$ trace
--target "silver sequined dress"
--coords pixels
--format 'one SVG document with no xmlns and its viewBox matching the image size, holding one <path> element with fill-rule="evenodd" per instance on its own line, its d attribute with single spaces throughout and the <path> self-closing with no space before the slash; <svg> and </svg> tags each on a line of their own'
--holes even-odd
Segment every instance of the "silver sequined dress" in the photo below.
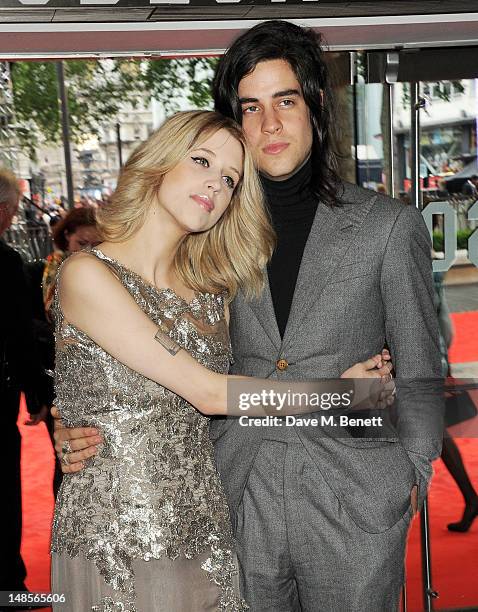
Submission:
<svg viewBox="0 0 478 612">
<path fill-rule="evenodd" d="M 123 365 L 63 318 L 56 295 L 56 394 L 61 416 L 68 426 L 95 426 L 103 432 L 105 443 L 80 473 L 65 475 L 56 504 L 52 537 L 52 591 L 70 589 L 71 603 L 60 609 L 106 612 L 143 612 L 195 610 L 241 611 L 248 608 L 238 595 L 234 548 L 227 505 L 213 459 L 213 450 L 208 431 L 209 420 L 179 396 Z M 217 372 L 227 372 L 231 354 L 227 327 L 224 317 L 224 295 L 198 294 L 189 304 L 169 289 L 157 289 L 116 261 L 94 248 L 91 252 L 111 268 L 144 312 L 164 331 L 203 365 Z M 183 571 L 184 563 L 192 564 L 194 572 Z M 217 592 L 213 605 L 207 591 Z M 138 592 L 140 582 L 147 594 Z M 79 581 L 76 591 L 70 581 Z"/>
</svg>

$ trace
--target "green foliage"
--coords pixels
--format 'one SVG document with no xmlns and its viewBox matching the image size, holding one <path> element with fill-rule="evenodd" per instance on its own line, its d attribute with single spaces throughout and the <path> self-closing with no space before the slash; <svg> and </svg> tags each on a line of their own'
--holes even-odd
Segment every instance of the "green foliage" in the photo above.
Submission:
<svg viewBox="0 0 478 612">
<path fill-rule="evenodd" d="M 468 249 L 468 240 L 470 236 L 474 230 L 468 228 L 457 231 L 457 249 Z M 444 248 L 444 237 L 443 232 L 434 229 L 433 234 L 433 249 L 438 252 L 443 252 Z"/>
<path fill-rule="evenodd" d="M 192 108 L 211 108 L 210 90 L 217 58 L 187 58 L 168 60 L 69 60 L 64 62 L 64 68 L 70 119 L 71 140 L 78 144 L 98 132 L 101 126 L 115 119 L 120 109 L 129 104 L 134 107 L 140 97 L 154 97 L 160 101 L 168 115 L 186 102 Z M 61 121 L 56 68 L 55 62 L 21 62 L 12 63 L 11 70 L 18 137 L 21 145 L 34 159 L 34 153 L 40 137 L 49 144 L 61 142 Z"/>
<path fill-rule="evenodd" d="M 143 82 L 145 90 L 152 97 L 160 101 L 167 114 L 170 114 L 180 108 L 180 100 L 186 100 L 189 108 L 212 108 L 211 89 L 214 72 L 219 58 L 196 58 L 152 60 L 143 63 Z"/>
<path fill-rule="evenodd" d="M 71 135 L 73 142 L 79 142 L 98 132 L 100 126 L 106 119 L 116 115 L 122 103 L 127 102 L 135 103 L 137 92 L 135 82 L 140 66 L 132 62 L 117 61 L 71 60 L 64 63 L 65 81 L 67 90 Z M 22 146 L 32 153 L 37 145 L 40 133 L 47 143 L 58 143 L 61 139 L 61 120 L 56 66 L 55 62 L 22 62 L 12 63 L 11 72 L 16 120 L 18 127 L 17 132 Z"/>
<path fill-rule="evenodd" d="M 434 229 L 433 234 L 433 249 L 437 252 L 443 252 L 444 246 L 444 237 L 443 232 Z"/>
<path fill-rule="evenodd" d="M 460 249 L 467 249 L 468 247 L 468 240 L 470 236 L 473 232 L 473 230 L 469 228 L 465 228 L 467 229 L 459 230 L 457 232 L 457 248 Z"/>
<path fill-rule="evenodd" d="M 60 120 L 56 79 L 56 68 L 54 63 L 40 62 L 19 62 L 11 64 L 11 72 L 17 128 L 17 133 L 22 145 L 28 148 L 34 147 L 37 141 L 35 127 L 41 127 L 46 141 L 55 142 L 58 138 L 58 132 Z"/>
</svg>

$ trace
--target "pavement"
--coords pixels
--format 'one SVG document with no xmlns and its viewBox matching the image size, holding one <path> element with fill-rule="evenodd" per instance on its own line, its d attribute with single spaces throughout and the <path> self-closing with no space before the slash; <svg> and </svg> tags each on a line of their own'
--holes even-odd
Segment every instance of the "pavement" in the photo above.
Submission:
<svg viewBox="0 0 478 612">
<path fill-rule="evenodd" d="M 445 285 L 445 295 L 450 312 L 455 312 L 478 311 L 478 283 L 472 283 L 474 284 L 456 285 Z"/>
</svg>

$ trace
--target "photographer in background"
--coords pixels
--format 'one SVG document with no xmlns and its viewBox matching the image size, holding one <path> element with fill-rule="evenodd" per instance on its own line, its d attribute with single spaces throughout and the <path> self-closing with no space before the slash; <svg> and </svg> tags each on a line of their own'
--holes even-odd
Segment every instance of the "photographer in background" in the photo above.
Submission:
<svg viewBox="0 0 478 612">
<path fill-rule="evenodd" d="M 21 456 L 21 437 L 17 425 L 21 392 L 25 393 L 30 420 L 25 424 L 34 426 L 45 419 L 48 413 L 47 378 L 41 366 L 33 333 L 31 315 L 29 311 L 29 296 L 21 256 L 1 239 L 2 234 L 9 228 L 18 209 L 21 193 L 16 177 L 8 170 L 0 169 L 0 267 L 2 271 L 2 297 L 0 301 L 0 424 L 6 444 L 2 446 L 2 469 L 0 473 L 0 488 L 3 498 L 3 521 L 0 528 L 0 541 L 3 568 L 0 574 L 0 591 L 26 590 L 25 584 L 26 570 L 20 553 L 22 522 L 20 460 Z"/>
</svg>

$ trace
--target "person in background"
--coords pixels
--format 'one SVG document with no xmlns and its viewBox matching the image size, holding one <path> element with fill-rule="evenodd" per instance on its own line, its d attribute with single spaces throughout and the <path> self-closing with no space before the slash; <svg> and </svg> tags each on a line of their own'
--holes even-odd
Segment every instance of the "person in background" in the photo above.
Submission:
<svg viewBox="0 0 478 612">
<path fill-rule="evenodd" d="M 43 297 L 45 312 L 48 319 L 53 298 L 57 271 L 60 265 L 68 255 L 88 247 L 93 247 L 100 243 L 99 236 L 96 227 L 95 211 L 91 208 L 76 208 L 69 211 L 65 217 L 54 225 L 52 232 L 54 242 L 56 249 L 47 259 L 43 274 Z"/>
<path fill-rule="evenodd" d="M 36 425 L 46 418 L 48 413 L 47 398 L 47 380 L 42 368 L 33 332 L 26 280 L 21 256 L 0 238 L 0 267 L 2 271 L 2 298 L 0 302 L 0 425 L 5 442 L 2 446 L 0 485 L 3 516 L 0 542 L 2 569 L 0 573 L 0 591 L 25 590 L 26 569 L 20 553 L 22 525 L 21 482 L 20 466 L 21 454 L 21 437 L 17 425 L 21 392 L 25 393 L 30 420 L 25 424 Z M 16 177 L 8 170 L 0 169 L 0 237 L 9 228 L 18 209 L 21 193 Z"/>
<path fill-rule="evenodd" d="M 471 481 L 462 458 L 460 451 L 452 435 L 445 428 L 441 457 L 443 462 L 459 489 L 465 502 L 465 506 L 462 517 L 459 521 L 449 523 L 446 528 L 450 531 L 463 533 L 468 531 L 478 515 L 478 495 Z M 448 356 L 448 350 L 452 343 L 454 331 L 445 296 L 443 283 L 444 273 L 435 272 L 433 276 L 437 311 L 440 328 L 440 348 L 444 376 L 450 376 L 450 368 Z M 451 403 L 446 405 L 445 418 L 445 424 L 449 422 L 456 424 L 466 419 L 466 415 L 452 414 L 457 408 L 456 404 Z"/>
<path fill-rule="evenodd" d="M 67 212 L 63 217 L 59 217 L 51 229 L 54 243 L 56 249 L 44 260 L 28 262 L 24 265 L 29 291 L 29 301 L 32 309 L 34 333 L 39 347 L 40 357 L 44 370 L 53 374 L 54 368 L 54 334 L 53 323 L 50 317 L 50 309 L 54 294 L 57 271 L 60 265 L 69 254 L 90 246 L 95 246 L 99 241 L 96 225 L 95 211 L 90 208 L 77 208 Z M 53 490 L 55 498 L 61 484 L 62 474 L 58 460 L 55 454 L 55 468 L 53 482 Z M 51 405 L 54 397 L 53 379 L 51 375 L 47 380 L 48 390 L 48 404 Z M 49 413 L 45 421 L 51 437 L 53 432 L 53 422 Z"/>
<path fill-rule="evenodd" d="M 32 302 L 39 305 L 35 310 L 34 326 L 41 351 L 41 357 L 44 367 L 48 371 L 54 372 L 54 331 L 50 311 L 55 289 L 57 272 L 60 265 L 70 254 L 88 247 L 95 247 L 99 242 L 95 212 L 94 208 L 74 208 L 55 224 L 52 230 L 53 239 L 56 250 L 48 256 L 45 265 L 41 264 L 37 272 L 29 272 L 35 275 L 35 280 L 32 281 Z M 62 474 L 58 458 L 55 454 L 55 468 L 53 482 L 53 491 L 56 498 L 62 479 Z M 53 442 L 53 422 L 49 413 L 46 422 L 48 430 Z M 51 405 L 54 394 L 52 377 L 49 381 L 50 391 L 49 396 Z M 42 296 L 39 290 L 40 280 L 37 276 L 41 273 Z M 38 267 L 38 264 L 33 264 L 30 268 Z"/>
</svg>

